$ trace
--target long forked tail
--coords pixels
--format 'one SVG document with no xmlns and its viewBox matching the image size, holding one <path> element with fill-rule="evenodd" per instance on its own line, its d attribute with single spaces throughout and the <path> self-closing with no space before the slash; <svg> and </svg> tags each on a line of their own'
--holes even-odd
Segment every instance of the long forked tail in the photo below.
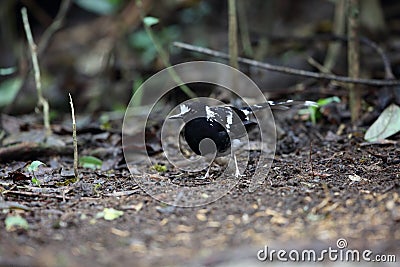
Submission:
<svg viewBox="0 0 400 267">
<path fill-rule="evenodd" d="M 286 100 L 288 101 L 277 102 L 273 101 L 270 101 L 263 103 L 250 106 L 251 111 L 255 111 L 263 109 L 269 107 L 273 109 L 285 110 L 290 109 L 291 106 L 309 106 L 318 107 L 318 103 L 312 101 L 308 101 Z"/>
</svg>

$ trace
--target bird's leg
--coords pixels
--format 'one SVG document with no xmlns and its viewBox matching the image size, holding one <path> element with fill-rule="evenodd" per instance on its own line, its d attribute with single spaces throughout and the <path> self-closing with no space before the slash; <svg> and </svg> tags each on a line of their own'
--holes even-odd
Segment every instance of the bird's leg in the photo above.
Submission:
<svg viewBox="0 0 400 267">
<path fill-rule="evenodd" d="M 207 170 L 206 174 L 202 177 L 199 179 L 206 179 L 211 178 L 212 174 L 210 176 L 210 172 L 213 162 L 214 164 L 214 160 L 212 160 L 209 165 L 207 169 Z"/>
<path fill-rule="evenodd" d="M 235 165 L 235 176 L 236 178 L 244 176 L 244 173 L 243 176 L 241 173 L 240 175 L 240 170 L 239 170 L 236 157 L 234 151 L 233 153 L 233 157 Z"/>
<path fill-rule="evenodd" d="M 210 177 L 210 171 L 212 163 L 213 162 L 211 162 L 204 177 L 201 179 L 206 179 Z"/>
</svg>

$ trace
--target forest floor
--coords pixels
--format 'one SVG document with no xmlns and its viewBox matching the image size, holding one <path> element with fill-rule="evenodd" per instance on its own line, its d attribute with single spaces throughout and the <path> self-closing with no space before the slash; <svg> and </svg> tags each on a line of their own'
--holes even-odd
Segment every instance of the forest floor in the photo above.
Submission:
<svg viewBox="0 0 400 267">
<path fill-rule="evenodd" d="M 262 186 L 252 193 L 248 191 L 248 177 L 244 176 L 234 188 L 223 197 L 207 205 L 193 208 L 174 207 L 161 203 L 144 192 L 136 183 L 123 163 L 120 132 L 109 132 L 93 128 L 78 132 L 81 154 L 96 155 L 103 159 L 103 168 L 98 170 L 79 168 L 82 178 L 75 184 L 70 184 L 72 166 L 71 135 L 63 126 L 53 126 L 53 130 L 63 137 L 69 148 L 61 152 L 42 149 L 30 149 L 27 153 L 14 152 L 14 160 L 4 159 L 4 147 L 0 167 L 0 222 L 0 266 L 246 266 L 265 266 L 266 262 L 259 262 L 256 254 L 267 245 L 270 250 L 314 249 L 318 251 L 330 248 L 335 249 L 347 242 L 347 249 L 372 250 L 371 260 L 377 255 L 396 255 L 399 262 L 400 234 L 400 151 L 399 140 L 384 144 L 364 144 L 361 132 L 350 130 L 350 125 L 344 125 L 344 131 L 337 133 L 337 126 L 327 128 L 320 125 L 314 126 L 303 121 L 281 122 L 277 121 L 286 134 L 278 140 L 275 158 Z M 26 170 L 27 158 L 40 160 L 45 163 L 36 174 L 41 184 L 35 186 L 31 181 L 32 176 Z M 19 215 L 28 222 L 29 228 L 5 227 L 6 218 Z M 105 221 L 103 214 L 105 208 L 113 208 L 124 213 Z M 8 129 L 13 125 L 22 125 L 18 118 L 8 117 Z M 36 130 L 31 124 L 25 132 L 33 135 Z"/>
</svg>

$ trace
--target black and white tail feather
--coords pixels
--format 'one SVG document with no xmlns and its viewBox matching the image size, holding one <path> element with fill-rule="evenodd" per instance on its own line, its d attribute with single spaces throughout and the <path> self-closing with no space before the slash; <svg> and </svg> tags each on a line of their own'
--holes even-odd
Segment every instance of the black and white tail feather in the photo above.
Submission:
<svg viewBox="0 0 400 267">
<path fill-rule="evenodd" d="M 244 109 L 254 111 L 252 112 L 259 110 L 269 107 L 272 109 L 287 110 L 291 108 L 293 106 L 311 106 L 318 107 L 318 103 L 311 101 L 303 101 L 291 100 L 287 100 L 279 102 L 275 101 L 268 101 L 264 103 L 253 105 L 248 108 L 242 108 Z"/>
</svg>

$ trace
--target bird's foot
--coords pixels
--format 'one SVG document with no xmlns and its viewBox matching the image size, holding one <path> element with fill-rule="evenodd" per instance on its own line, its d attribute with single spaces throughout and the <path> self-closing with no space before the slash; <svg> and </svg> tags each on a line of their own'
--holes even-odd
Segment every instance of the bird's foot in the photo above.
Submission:
<svg viewBox="0 0 400 267">
<path fill-rule="evenodd" d="M 241 174 L 239 170 L 237 169 L 235 172 L 235 178 L 238 178 L 246 176 L 244 175 L 246 174 Z"/>
<path fill-rule="evenodd" d="M 212 177 L 213 175 L 214 174 L 210 174 L 211 165 L 207 170 L 206 174 L 204 176 L 197 178 L 199 179 L 203 179 L 201 180 L 205 179 L 208 179 Z"/>
<path fill-rule="evenodd" d="M 238 168 L 236 164 L 235 168 L 236 166 L 235 171 L 235 178 L 238 178 L 246 176 L 245 174 L 241 174 L 239 169 Z"/>
<path fill-rule="evenodd" d="M 238 178 L 245 176 L 245 175 L 240 173 L 240 171 L 238 167 L 237 160 L 235 154 L 233 154 L 233 157 L 235 165 L 235 177 Z"/>
</svg>

